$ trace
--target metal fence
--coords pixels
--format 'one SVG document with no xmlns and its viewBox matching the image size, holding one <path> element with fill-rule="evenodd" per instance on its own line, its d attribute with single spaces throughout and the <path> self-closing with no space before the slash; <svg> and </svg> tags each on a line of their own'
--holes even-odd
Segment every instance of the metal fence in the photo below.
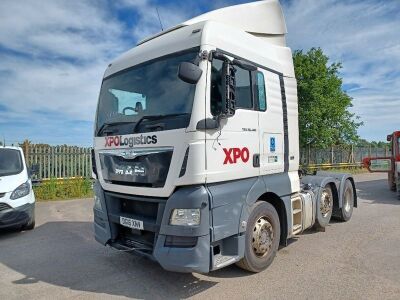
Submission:
<svg viewBox="0 0 400 300">
<path fill-rule="evenodd" d="M 317 149 L 309 148 L 301 149 L 300 154 L 300 164 L 305 165 L 310 165 L 331 164 L 331 165 L 344 163 L 349 164 L 361 164 L 363 158 L 368 157 L 376 157 L 389 156 L 391 153 L 389 147 L 357 147 L 351 146 L 345 147 L 332 147 L 328 149 Z"/>
<path fill-rule="evenodd" d="M 91 148 L 86 148 L 71 146 L 53 146 L 26 144 L 22 145 L 28 166 L 38 165 L 38 173 L 33 179 L 40 180 L 52 178 L 90 177 L 92 170 L 91 153 L 90 155 Z M 329 149 L 317 149 L 309 148 L 300 150 L 300 164 L 304 166 L 308 166 L 313 169 L 339 167 L 350 167 L 361 166 L 362 159 L 365 157 L 373 157 L 386 156 L 390 155 L 390 151 L 388 147 L 383 148 L 371 147 L 332 147 Z"/>
<path fill-rule="evenodd" d="M 40 180 L 51 178 L 63 178 L 86 177 L 91 177 L 92 168 L 90 148 L 86 148 L 71 146 L 62 146 L 30 145 L 22 145 L 24 150 L 25 158 L 29 167 L 37 164 L 37 174 L 32 178 Z"/>
</svg>

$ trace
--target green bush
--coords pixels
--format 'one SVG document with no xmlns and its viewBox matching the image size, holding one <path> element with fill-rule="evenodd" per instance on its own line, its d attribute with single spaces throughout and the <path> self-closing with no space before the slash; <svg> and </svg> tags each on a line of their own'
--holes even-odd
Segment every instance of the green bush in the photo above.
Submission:
<svg viewBox="0 0 400 300">
<path fill-rule="evenodd" d="M 41 200 L 59 200 L 63 199 L 84 198 L 91 197 L 93 196 L 92 183 L 90 179 L 86 178 L 63 179 L 59 180 L 54 178 L 50 178 L 52 179 L 44 181 L 39 185 L 33 187 L 36 199 Z"/>
</svg>

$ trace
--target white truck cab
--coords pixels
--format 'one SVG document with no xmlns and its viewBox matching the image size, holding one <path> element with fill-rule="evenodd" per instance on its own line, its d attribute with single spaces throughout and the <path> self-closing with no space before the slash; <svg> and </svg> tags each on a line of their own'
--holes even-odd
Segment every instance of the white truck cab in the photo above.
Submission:
<svg viewBox="0 0 400 300">
<path fill-rule="evenodd" d="M 35 225 L 35 198 L 29 173 L 21 147 L 6 147 L 0 146 L 0 229 L 11 227 L 19 227 L 20 229 L 27 230 L 33 229 Z"/>
<path fill-rule="evenodd" d="M 167 270 L 182 272 L 209 272 L 233 263 L 253 272 L 261 271 L 271 263 L 280 244 L 285 246 L 288 239 L 312 226 L 325 227 L 333 215 L 342 220 L 350 219 L 353 208 L 357 204 L 354 182 L 350 175 L 321 173 L 316 176 L 299 177 L 299 144 L 297 87 L 291 51 L 285 44 L 286 27 L 279 1 L 267 0 L 220 9 L 192 19 L 143 41 L 110 64 L 105 72 L 97 108 L 93 157 L 95 184 L 94 224 L 96 240 L 104 245 L 141 254 L 157 261 Z"/>
</svg>

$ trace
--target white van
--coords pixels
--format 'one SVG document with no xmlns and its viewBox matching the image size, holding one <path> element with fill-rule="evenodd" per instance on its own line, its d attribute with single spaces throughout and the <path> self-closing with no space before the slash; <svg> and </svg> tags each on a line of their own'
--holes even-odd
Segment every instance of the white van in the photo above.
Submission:
<svg viewBox="0 0 400 300">
<path fill-rule="evenodd" d="M 22 149 L 19 147 L 0 147 L 0 229 L 8 227 L 18 227 L 23 230 L 30 230 L 34 228 L 35 224 L 35 198 L 29 173 L 25 161 Z"/>
</svg>

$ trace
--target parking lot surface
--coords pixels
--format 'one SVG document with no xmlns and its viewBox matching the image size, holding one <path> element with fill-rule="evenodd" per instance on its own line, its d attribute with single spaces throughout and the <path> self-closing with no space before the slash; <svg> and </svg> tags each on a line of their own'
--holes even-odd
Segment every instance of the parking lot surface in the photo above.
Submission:
<svg viewBox="0 0 400 300">
<path fill-rule="evenodd" d="M 92 201 L 88 199 L 37 203 L 37 227 L 31 232 L 0 231 L 0 299 L 45 299 L 142 298 L 151 299 L 186 298 L 247 299 L 251 298 L 268 299 L 400 299 L 400 202 L 389 188 L 384 174 L 363 174 L 356 176 L 359 205 L 354 211 L 352 219 L 346 223 L 331 223 L 325 232 L 308 231 L 291 240 L 287 247 L 280 249 L 272 265 L 266 270 L 257 274 L 250 274 L 234 266 L 206 274 L 182 274 L 168 272 L 149 260 L 106 248 L 94 241 L 92 225 Z"/>
</svg>

